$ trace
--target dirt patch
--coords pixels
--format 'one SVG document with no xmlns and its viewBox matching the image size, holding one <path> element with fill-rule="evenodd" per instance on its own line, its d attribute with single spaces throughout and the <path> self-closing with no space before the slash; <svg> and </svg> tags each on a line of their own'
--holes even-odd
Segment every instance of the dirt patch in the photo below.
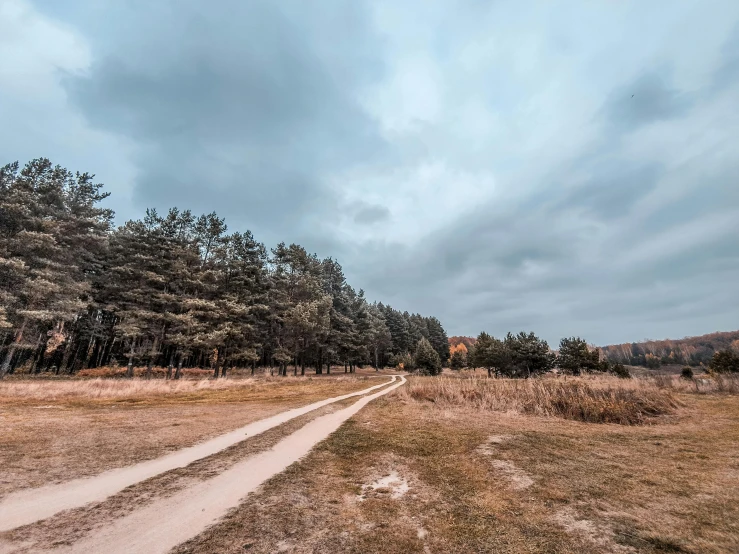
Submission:
<svg viewBox="0 0 739 554">
<path fill-rule="evenodd" d="M 509 480 L 513 489 L 518 490 L 526 489 L 534 484 L 534 480 L 525 472 L 510 462 L 505 460 L 492 460 L 491 464 Z"/>
<path fill-rule="evenodd" d="M 370 483 L 362 485 L 362 492 L 358 496 L 358 501 L 363 501 L 368 498 L 388 495 L 391 499 L 398 499 L 405 495 L 411 489 L 407 479 L 399 474 L 397 470 L 393 470 L 385 475 L 376 479 Z"/>
<path fill-rule="evenodd" d="M 567 532 L 582 536 L 586 541 L 597 547 L 599 552 L 628 553 L 632 553 L 636 551 L 631 547 L 617 544 L 614 539 L 615 537 L 614 532 L 607 525 L 586 519 L 578 518 L 574 510 L 570 508 L 563 508 L 554 515 L 554 521 L 563 526 Z"/>
<path fill-rule="evenodd" d="M 505 435 L 491 435 L 484 444 L 480 445 L 477 450 L 480 454 L 488 456 L 494 455 L 496 451 L 496 445 L 499 445 L 511 439 L 511 436 Z"/>
</svg>

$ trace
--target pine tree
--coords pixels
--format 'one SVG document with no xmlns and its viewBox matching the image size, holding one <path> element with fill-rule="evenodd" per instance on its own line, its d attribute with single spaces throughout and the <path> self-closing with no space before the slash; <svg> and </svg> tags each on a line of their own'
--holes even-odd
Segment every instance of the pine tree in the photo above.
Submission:
<svg viewBox="0 0 739 554">
<path fill-rule="evenodd" d="M 595 372 L 600 370 L 600 364 L 599 355 L 597 350 L 590 351 L 586 342 L 582 339 L 577 337 L 561 339 L 556 363 L 563 372 L 574 375 L 579 375 L 583 372 L 590 373 Z"/>
<path fill-rule="evenodd" d="M 36 351 L 43 354 L 48 333 L 55 325 L 73 321 L 84 308 L 89 291 L 88 273 L 93 271 L 113 214 L 96 206 L 108 195 L 100 192 L 101 185 L 92 183 L 93 176 L 86 174 L 74 174 L 58 166 L 53 166 L 47 158 L 30 161 L 20 172 L 17 162 L 0 169 L 0 299 L 2 303 L 4 327 L 13 329 L 13 335 L 0 366 L 0 378 L 9 371 L 15 354 L 19 351 Z"/>
<path fill-rule="evenodd" d="M 510 354 L 511 362 L 506 371 L 509 376 L 516 377 L 530 377 L 536 374 L 545 372 L 552 368 L 555 359 L 554 355 L 550 352 L 547 342 L 539 338 L 533 333 L 521 332 L 514 336 L 509 332 L 504 341 L 506 348 Z"/>
<path fill-rule="evenodd" d="M 414 359 L 414 364 L 416 368 L 430 375 L 438 375 L 441 371 L 441 361 L 438 354 L 427 339 L 423 338 L 418 343 L 415 350 Z"/>
</svg>

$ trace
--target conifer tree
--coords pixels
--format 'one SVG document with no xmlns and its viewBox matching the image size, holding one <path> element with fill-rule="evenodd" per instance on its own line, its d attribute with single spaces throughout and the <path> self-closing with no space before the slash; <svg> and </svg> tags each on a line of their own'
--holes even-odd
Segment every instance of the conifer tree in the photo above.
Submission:
<svg viewBox="0 0 739 554">
<path fill-rule="evenodd" d="M 414 362 L 415 368 L 430 375 L 438 375 L 441 371 L 441 361 L 438 354 L 427 339 L 423 338 L 417 344 L 414 355 Z"/>
</svg>

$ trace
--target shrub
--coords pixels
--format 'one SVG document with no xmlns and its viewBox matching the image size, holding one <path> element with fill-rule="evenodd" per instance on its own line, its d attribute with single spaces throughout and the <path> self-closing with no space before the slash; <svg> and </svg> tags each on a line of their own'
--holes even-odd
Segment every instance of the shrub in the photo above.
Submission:
<svg viewBox="0 0 739 554">
<path fill-rule="evenodd" d="M 709 366 L 711 370 L 718 373 L 732 373 L 739 372 L 739 356 L 730 350 L 725 350 L 714 353 Z"/>
<path fill-rule="evenodd" d="M 624 364 L 619 363 L 615 363 L 609 366 L 609 371 L 618 377 L 623 379 L 627 379 L 631 378 L 630 370 L 623 365 Z"/>
<path fill-rule="evenodd" d="M 397 368 L 401 370 L 410 371 L 414 370 L 414 365 L 412 356 L 408 352 L 392 356 L 390 361 L 390 365 Z"/>
<path fill-rule="evenodd" d="M 688 380 L 692 380 L 694 376 L 693 369 L 688 366 L 682 368 L 681 375 L 682 378 Z"/>
<path fill-rule="evenodd" d="M 450 365 L 451 369 L 456 370 L 460 370 L 467 366 L 467 361 L 465 353 L 459 350 L 457 350 L 452 353 L 450 360 Z"/>
</svg>

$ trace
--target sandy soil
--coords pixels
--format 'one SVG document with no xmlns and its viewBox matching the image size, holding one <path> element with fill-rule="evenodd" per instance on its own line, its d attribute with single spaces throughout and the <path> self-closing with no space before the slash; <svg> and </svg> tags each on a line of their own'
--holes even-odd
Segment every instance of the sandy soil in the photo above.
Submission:
<svg viewBox="0 0 739 554">
<path fill-rule="evenodd" d="M 199 534 L 239 504 L 243 498 L 266 481 L 309 453 L 315 445 L 326 438 L 371 401 L 403 385 L 406 380 L 402 376 L 400 381 L 373 394 L 364 397 L 348 407 L 315 419 L 268 450 L 237 464 L 213 478 L 194 485 L 171 496 L 151 503 L 145 507 L 115 521 L 109 526 L 92 533 L 82 540 L 68 547 L 58 548 L 54 552 L 75 553 L 104 552 L 111 554 L 137 552 L 164 553 L 181 543 Z"/>
<path fill-rule="evenodd" d="M 34 489 L 26 489 L 11 494 L 0 500 L 0 532 L 5 531 L 49 517 L 58 512 L 92 502 L 99 501 L 129 486 L 170 470 L 186 466 L 194 461 L 219 452 L 249 437 L 257 435 L 302 415 L 332 403 L 366 393 L 386 385 L 388 381 L 363 390 L 319 401 L 299 408 L 295 408 L 255 422 L 191 447 L 182 449 L 162 457 L 122 468 L 113 469 L 96 476 Z"/>
</svg>

